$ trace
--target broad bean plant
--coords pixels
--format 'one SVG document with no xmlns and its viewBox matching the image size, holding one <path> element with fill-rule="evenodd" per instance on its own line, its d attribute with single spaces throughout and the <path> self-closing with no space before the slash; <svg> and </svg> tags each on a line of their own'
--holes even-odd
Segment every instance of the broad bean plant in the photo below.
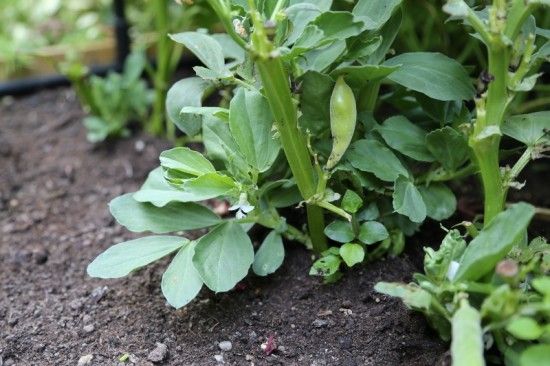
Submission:
<svg viewBox="0 0 550 366">
<path fill-rule="evenodd" d="M 537 28 L 533 13 L 541 8 L 547 12 L 549 1 L 497 0 L 485 8 L 473 9 L 461 0 L 450 0 L 443 9 L 455 20 L 459 20 L 474 31 L 472 42 L 481 42 L 486 49 L 488 70 L 480 75 L 472 120 L 465 128 L 473 162 L 480 174 L 484 195 L 484 221 L 480 230 L 469 224 L 466 236 L 455 229 L 449 231 L 438 250 L 425 248 L 424 274 L 415 274 L 412 284 L 378 283 L 375 288 L 380 292 L 401 298 L 407 306 L 424 313 L 443 339 L 452 340 L 451 349 L 453 365 L 486 365 L 485 352 L 495 346 L 501 356 L 493 353 L 494 360 L 508 365 L 533 366 L 547 364 L 550 357 L 550 245 L 542 238 L 527 241 L 527 228 L 536 208 L 524 202 L 505 207 L 507 193 L 510 188 L 522 189 L 523 183 L 517 182 L 518 175 L 530 161 L 544 156 L 549 147 L 550 110 L 527 114 L 513 115 L 510 107 L 518 95 L 532 91 L 540 75 L 539 68 L 549 57 L 550 46 L 547 29 Z M 502 137 L 512 138 L 521 146 L 521 154 L 512 166 L 502 167 L 503 153 L 499 147 Z"/>
<path fill-rule="evenodd" d="M 177 82 L 167 93 L 166 112 L 175 125 L 188 136 L 201 136 L 205 150 L 200 152 L 182 146 L 162 152 L 159 167 L 152 171 L 139 191 L 115 198 L 109 208 L 118 222 L 132 231 L 156 234 L 115 245 L 99 256 L 87 268 L 91 277 L 118 278 L 165 256 L 176 253 L 163 276 L 162 290 L 169 303 L 178 308 L 192 300 L 204 285 L 215 292 L 229 291 L 252 270 L 261 277 L 274 272 L 285 258 L 283 239 L 302 243 L 319 255 L 310 272 L 329 282 L 339 279 L 341 269 L 388 254 L 397 256 L 404 248 L 405 236 L 413 234 L 425 219 L 444 220 L 454 213 L 457 199 L 444 182 L 476 171 L 468 158 L 468 141 L 459 126 L 471 117 L 463 102 L 474 98 L 475 90 L 464 67 L 440 53 L 408 53 L 392 56 L 391 48 L 403 16 L 400 0 L 382 2 L 358 1 L 350 11 L 336 9 L 330 1 L 243 1 L 209 0 L 210 4 L 227 33 L 210 34 L 202 30 L 169 35 L 174 42 L 181 43 L 203 63 L 193 69 L 196 75 Z M 405 96 L 425 108 L 390 108 L 384 101 Z M 248 232 L 254 226 L 264 227 L 266 234 L 256 251 Z M 205 201 L 228 202 L 232 214 L 219 216 Z M 204 235 L 192 241 L 181 232 L 202 228 Z M 432 102 L 445 109 L 445 119 L 430 108 Z"/>
</svg>

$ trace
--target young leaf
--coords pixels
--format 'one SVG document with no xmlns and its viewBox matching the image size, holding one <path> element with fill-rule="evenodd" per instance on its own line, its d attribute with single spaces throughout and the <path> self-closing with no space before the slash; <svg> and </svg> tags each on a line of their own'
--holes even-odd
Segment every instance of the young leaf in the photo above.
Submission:
<svg viewBox="0 0 550 366">
<path fill-rule="evenodd" d="M 351 190 L 346 190 L 346 191 L 342 199 L 341 206 L 344 210 L 350 213 L 356 213 L 361 206 L 363 205 L 363 201 L 359 195 L 353 191 Z"/>
<path fill-rule="evenodd" d="M 360 170 L 372 173 L 380 179 L 385 181 L 394 182 L 400 175 L 408 177 L 409 173 L 394 154 L 386 147 L 381 143 L 375 140 L 370 139 L 368 140 L 361 140 L 357 141 L 351 145 L 346 155 L 349 162 L 356 168 Z"/>
<path fill-rule="evenodd" d="M 454 171 L 467 161 L 469 153 L 469 148 L 465 137 L 452 128 L 447 126 L 437 130 L 432 131 L 426 135 L 426 147 L 431 153 L 442 165 L 447 171 Z"/>
<path fill-rule="evenodd" d="M 175 251 L 190 241 L 188 239 L 176 236 L 148 236 L 114 245 L 94 259 L 94 261 L 88 265 L 87 270 L 88 275 L 92 277 L 107 278 L 117 278 L 125 276 L 131 272 L 157 260 Z"/>
<path fill-rule="evenodd" d="M 204 283 L 212 290 L 216 292 L 229 291 L 241 280 L 246 276 L 250 267 L 254 260 L 254 252 L 252 244 L 249 237 L 239 224 L 234 222 L 227 222 L 218 226 L 200 239 L 197 243 L 193 259 L 193 263 L 196 269 L 199 273 Z"/>
<path fill-rule="evenodd" d="M 203 283 L 199 274 L 192 263 L 192 259 L 194 254 L 195 242 L 189 242 L 180 249 L 162 276 L 161 288 L 163 294 L 170 305 L 178 309 L 184 306 L 194 299 L 201 290 Z"/>
<path fill-rule="evenodd" d="M 416 310 L 427 311 L 430 309 L 432 299 L 432 295 L 416 285 L 412 284 L 407 285 L 398 283 L 379 282 L 374 286 L 375 291 L 394 297 L 399 297 L 408 307 Z"/>
<path fill-rule="evenodd" d="M 434 156 L 430 152 L 425 145 L 426 131 L 415 125 L 403 116 L 396 116 L 388 119 L 381 125 L 376 128 L 388 145 L 394 149 L 405 155 L 418 161 L 431 162 L 435 160 Z"/>
<path fill-rule="evenodd" d="M 135 232 L 139 232 L 150 231 L 157 234 L 161 234 L 178 231 L 192 230 L 212 226 L 221 222 L 220 218 L 209 209 L 201 205 L 193 203 L 182 203 L 174 202 L 160 208 L 148 203 L 137 202 L 133 197 L 133 193 L 128 193 L 112 200 L 109 204 L 109 208 L 111 213 L 118 223 L 124 226 L 129 230 Z"/>
<path fill-rule="evenodd" d="M 324 232 L 326 236 L 335 241 L 343 243 L 351 242 L 355 237 L 351 223 L 345 221 L 337 220 L 332 222 L 327 226 L 325 227 Z"/>
<path fill-rule="evenodd" d="M 529 146 L 532 146 L 538 143 L 546 136 L 547 140 L 550 129 L 550 111 L 543 111 L 527 114 L 514 116 L 507 119 L 502 126 L 502 132 L 506 135 L 515 139 Z"/>
<path fill-rule="evenodd" d="M 364 30 L 375 30 L 380 28 L 389 20 L 392 15 L 401 4 L 402 0 L 387 0 L 383 1 L 359 0 L 353 9 L 352 13 L 358 19 L 364 21 Z"/>
<path fill-rule="evenodd" d="M 445 185 L 441 183 L 433 183 L 428 186 L 421 186 L 418 188 L 426 207 L 427 216 L 437 221 L 441 221 L 452 216 L 456 209 L 457 203 L 454 193 Z"/>
<path fill-rule="evenodd" d="M 426 206 L 419 191 L 411 181 L 404 177 L 401 176 L 395 181 L 393 197 L 393 207 L 395 211 L 407 217 L 414 222 L 419 223 L 425 220 L 427 213 Z"/>
<path fill-rule="evenodd" d="M 167 115 L 171 122 L 175 124 L 181 131 L 188 135 L 193 136 L 199 133 L 201 129 L 201 125 L 203 117 L 201 115 L 185 113 L 181 113 L 182 108 L 187 107 L 201 107 L 203 99 L 213 85 L 212 83 L 197 77 L 189 77 L 181 80 L 172 85 L 167 94 L 166 101 L 166 109 Z"/>
<path fill-rule="evenodd" d="M 185 147 L 178 147 L 164 151 L 160 155 L 160 163 L 163 168 L 177 171 L 183 173 L 199 176 L 209 173 L 213 173 L 216 171 L 211 162 L 198 152 Z"/>
<path fill-rule="evenodd" d="M 218 78 L 222 78 L 231 76 L 231 73 L 225 65 L 223 50 L 218 42 L 209 35 L 197 32 L 184 32 L 181 33 L 169 35 L 171 39 L 186 46 L 205 66 L 216 74 Z"/>
<path fill-rule="evenodd" d="M 389 79 L 407 88 L 423 93 L 434 99 L 446 101 L 451 100 L 470 100 L 474 95 L 474 89 L 466 71 L 459 63 L 452 59 L 439 53 L 416 52 L 414 53 L 405 53 L 392 58 L 384 63 L 385 66 L 394 66 L 401 65 L 400 68 L 388 76 Z"/>
<path fill-rule="evenodd" d="M 339 252 L 340 257 L 341 257 L 348 267 L 351 267 L 358 263 L 360 263 L 364 260 L 365 252 L 363 246 L 353 243 L 347 243 L 340 247 Z"/>
<path fill-rule="evenodd" d="M 467 300 L 462 300 L 459 308 L 452 317 L 452 334 L 451 353 L 453 366 L 484 366 L 485 364 L 483 355 L 484 351 L 483 334 L 481 327 L 481 317 L 478 311 L 474 308 L 470 306 Z"/>
<path fill-rule="evenodd" d="M 266 171 L 272 164 L 279 152 L 280 148 L 280 144 L 274 137 L 272 128 L 274 120 L 267 100 L 258 92 L 249 90 L 239 89 L 231 101 L 230 106 L 230 127 L 231 133 L 248 163 L 257 169 L 261 172 Z"/>
<path fill-rule="evenodd" d="M 490 222 L 471 242 L 468 246 L 461 260 L 459 268 L 453 280 L 454 282 L 465 281 L 475 281 L 494 269 L 495 265 L 506 256 L 515 243 L 524 235 L 525 230 L 534 214 L 534 207 L 525 203 L 518 203 L 513 205 L 493 218 Z"/>
<path fill-rule="evenodd" d="M 527 317 L 519 317 L 510 321 L 506 326 L 506 330 L 515 337 L 522 340 L 536 340 L 543 334 L 544 330 L 534 319 Z"/>
<path fill-rule="evenodd" d="M 254 273 L 260 276 L 266 276 L 276 271 L 280 267 L 283 262 L 285 254 L 282 238 L 276 231 L 271 231 L 262 243 L 255 255 L 253 266 L 252 266 Z"/>
<path fill-rule="evenodd" d="M 183 190 L 193 195 L 193 201 L 201 201 L 229 194 L 233 190 L 236 188 L 236 184 L 234 180 L 227 176 L 216 173 L 207 173 L 209 174 L 204 174 L 196 178 L 188 180 L 183 183 Z"/>
<path fill-rule="evenodd" d="M 360 226 L 360 230 L 358 235 L 358 239 L 362 242 L 368 245 L 384 240 L 389 237 L 389 233 L 384 225 L 376 221 L 367 221 Z"/>
</svg>

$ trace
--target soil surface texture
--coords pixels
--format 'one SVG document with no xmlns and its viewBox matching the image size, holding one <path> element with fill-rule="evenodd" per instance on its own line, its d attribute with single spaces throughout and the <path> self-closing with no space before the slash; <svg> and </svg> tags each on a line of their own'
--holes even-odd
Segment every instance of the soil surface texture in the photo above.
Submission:
<svg viewBox="0 0 550 366">
<path fill-rule="evenodd" d="M 275 275 L 265 278 L 250 276 L 231 293 L 217 294 L 204 290 L 194 302 L 179 311 L 169 307 L 160 292 L 161 275 L 168 262 L 163 260 L 125 279 L 108 281 L 89 278 L 86 274 L 86 264 L 111 245 L 137 236 L 114 223 L 106 204 L 119 194 L 135 191 L 158 162 L 158 154 L 170 144 L 143 134 L 101 146 L 94 146 L 87 142 L 81 121 L 84 115 L 71 89 L 56 89 L 17 99 L 3 100 L 0 107 L 0 365 L 317 365 L 389 365 L 443 365 L 448 363 L 447 345 L 431 330 L 421 315 L 410 312 L 398 301 L 375 293 L 372 286 L 379 280 L 409 280 L 420 264 L 422 253 L 420 243 L 399 258 L 391 258 L 350 271 L 336 285 L 324 285 L 316 278 L 307 275 L 312 260 L 307 251 L 292 244 L 287 245 L 287 257 L 283 266 Z M 433 224 L 434 228 L 428 237 L 433 245 L 445 234 Z M 275 350 L 268 356 L 261 346 L 266 342 Z"/>
</svg>

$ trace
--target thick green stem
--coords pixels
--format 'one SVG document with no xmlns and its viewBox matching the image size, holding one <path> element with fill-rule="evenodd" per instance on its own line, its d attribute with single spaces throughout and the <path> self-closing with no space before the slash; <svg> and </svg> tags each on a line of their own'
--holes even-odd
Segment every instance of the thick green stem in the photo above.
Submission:
<svg viewBox="0 0 550 366">
<path fill-rule="evenodd" d="M 499 158 L 499 146 L 500 138 L 494 137 L 485 139 L 482 143 L 479 143 L 473 147 L 480 173 L 483 186 L 484 196 L 484 225 L 486 225 L 499 213 L 504 209 L 505 193 L 500 171 Z"/>
</svg>

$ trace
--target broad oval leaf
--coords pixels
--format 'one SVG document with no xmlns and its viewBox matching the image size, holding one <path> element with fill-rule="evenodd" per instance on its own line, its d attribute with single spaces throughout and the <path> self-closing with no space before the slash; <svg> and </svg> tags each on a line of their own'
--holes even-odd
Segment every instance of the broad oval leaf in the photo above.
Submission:
<svg viewBox="0 0 550 366">
<path fill-rule="evenodd" d="M 254 273 L 260 276 L 266 276 L 276 271 L 280 267 L 284 260 L 285 252 L 281 235 L 275 231 L 271 231 L 264 240 L 255 255 L 253 266 L 252 266 Z"/>
<path fill-rule="evenodd" d="M 474 89 L 466 71 L 458 62 L 440 53 L 415 52 L 413 53 L 405 53 L 392 58 L 383 63 L 386 66 L 395 66 L 400 65 L 400 68 L 388 76 L 389 79 L 405 87 L 419 92 L 425 94 L 434 99 L 446 101 L 453 100 L 470 100 L 474 95 Z"/>
<path fill-rule="evenodd" d="M 460 307 L 453 315 L 452 320 L 452 334 L 451 353 L 453 366 L 485 366 L 484 355 L 484 351 L 483 332 L 481 328 L 481 317 L 478 311 L 474 308 L 470 306 L 467 300 L 462 300 Z"/>
<path fill-rule="evenodd" d="M 529 146 L 533 146 L 540 142 L 544 138 L 549 141 L 548 135 L 550 130 L 550 111 L 542 111 L 533 113 L 513 116 L 508 118 L 502 125 L 502 132 L 506 135 L 515 139 Z"/>
<path fill-rule="evenodd" d="M 178 147 L 161 152 L 159 159 L 162 167 L 166 169 L 171 169 L 180 172 L 197 176 L 209 173 L 213 173 L 216 171 L 211 162 L 200 153 L 186 147 Z"/>
<path fill-rule="evenodd" d="M 362 242 L 368 245 L 384 240 L 389 237 L 389 233 L 384 225 L 376 221 L 368 221 L 361 224 L 360 229 L 358 236 L 358 239 Z"/>
<path fill-rule="evenodd" d="M 235 222 L 227 222 L 218 226 L 200 239 L 197 244 L 193 258 L 193 263 L 200 275 L 204 283 L 212 290 L 216 292 L 229 291 L 240 281 L 247 275 L 250 267 L 254 260 L 254 252 L 252 244 L 249 237 L 240 225 Z"/>
<path fill-rule="evenodd" d="M 506 330 L 515 337 L 522 340 L 537 340 L 544 332 L 544 330 L 533 318 L 521 316 L 510 321 L 507 325 Z"/>
<path fill-rule="evenodd" d="M 534 207 L 525 203 L 518 203 L 513 205 L 493 218 L 485 228 L 468 245 L 462 258 L 457 272 L 453 280 L 454 282 L 465 281 L 475 281 L 494 269 L 495 265 L 506 256 L 515 243 L 521 238 L 534 214 Z"/>
<path fill-rule="evenodd" d="M 441 183 L 432 183 L 428 186 L 421 186 L 418 188 L 426 207 L 427 212 L 427 216 L 437 221 L 441 221 L 452 216 L 456 209 L 457 203 L 454 193 L 445 185 Z"/>
<path fill-rule="evenodd" d="M 362 245 L 352 243 L 347 243 L 342 245 L 339 250 L 339 254 L 342 259 L 348 267 L 351 267 L 358 263 L 364 262 L 365 255 L 365 251 Z"/>
<path fill-rule="evenodd" d="M 161 234 L 178 231 L 192 230 L 212 226 L 220 223 L 221 219 L 208 208 L 198 204 L 192 203 L 182 203 L 176 202 L 170 203 L 163 207 L 159 208 L 150 203 L 144 203 L 136 201 L 133 197 L 134 193 L 128 193 L 112 200 L 109 204 L 109 208 L 111 213 L 117 222 L 133 232 L 140 232 L 149 231 L 154 233 Z"/>
<path fill-rule="evenodd" d="M 382 1 L 364 0 L 359 0 L 352 11 L 356 18 L 362 20 L 365 24 L 363 29 L 368 30 L 376 30 L 382 27 L 386 23 L 401 4 L 402 0 L 386 0 Z"/>
<path fill-rule="evenodd" d="M 393 207 L 395 211 L 407 217 L 414 222 L 419 223 L 425 220 L 427 213 L 426 206 L 419 191 L 411 181 L 404 177 L 400 176 L 395 182 L 393 196 Z"/>
<path fill-rule="evenodd" d="M 236 188 L 236 183 L 231 177 L 215 173 L 207 173 L 196 178 L 187 180 L 183 184 L 183 191 L 194 196 L 194 201 L 201 201 L 229 194 L 232 191 Z"/>
<path fill-rule="evenodd" d="M 447 126 L 430 132 L 426 136 L 426 147 L 443 167 L 448 171 L 454 171 L 467 161 L 469 154 L 469 147 L 465 137 L 453 128 Z"/>
<path fill-rule="evenodd" d="M 231 101 L 230 106 L 230 128 L 232 135 L 248 163 L 259 171 L 264 173 L 270 167 L 278 155 L 280 148 L 279 142 L 274 138 L 273 125 L 274 120 L 267 100 L 258 91 L 245 90 L 241 88 L 237 92 Z"/>
<path fill-rule="evenodd" d="M 345 221 L 339 220 L 335 220 L 325 227 L 324 232 L 326 236 L 335 241 L 343 243 L 351 242 L 355 237 L 351 223 Z"/>
<path fill-rule="evenodd" d="M 520 366 L 540 366 L 547 365 L 550 353 L 550 344 L 538 344 L 536 345 L 532 345 L 528 347 L 525 351 L 523 351 L 520 357 Z"/>
<path fill-rule="evenodd" d="M 167 115 L 171 122 L 175 124 L 180 130 L 188 135 L 193 136 L 200 132 L 203 117 L 199 114 L 189 113 L 181 113 L 183 107 L 201 107 L 203 98 L 214 85 L 210 82 L 197 77 L 189 77 L 181 80 L 175 83 L 168 91 L 166 99 L 166 109 Z"/>
<path fill-rule="evenodd" d="M 359 140 L 352 144 L 346 155 L 349 162 L 356 168 L 360 170 L 372 173 L 381 180 L 392 182 L 396 180 L 400 175 L 408 177 L 409 173 L 392 151 L 376 140 L 368 139 L 370 140 Z"/>
<path fill-rule="evenodd" d="M 192 259 L 194 254 L 195 242 L 189 242 L 183 246 L 172 260 L 162 277 L 161 288 L 164 296 L 170 305 L 176 308 L 180 308 L 186 305 L 196 297 L 202 288 L 203 282 L 198 272 L 193 265 Z"/>
<path fill-rule="evenodd" d="M 190 241 L 186 238 L 175 236 L 148 236 L 114 245 L 109 248 L 98 256 L 88 265 L 87 270 L 88 275 L 92 277 L 105 278 L 117 278 L 122 277 L 177 250 Z"/>
<path fill-rule="evenodd" d="M 388 119 L 381 125 L 376 127 L 377 130 L 389 146 L 403 154 L 415 160 L 426 162 L 431 162 L 435 160 L 434 156 L 430 152 L 426 147 L 425 140 L 427 132 L 415 125 L 403 116 L 396 116 Z"/>
</svg>

